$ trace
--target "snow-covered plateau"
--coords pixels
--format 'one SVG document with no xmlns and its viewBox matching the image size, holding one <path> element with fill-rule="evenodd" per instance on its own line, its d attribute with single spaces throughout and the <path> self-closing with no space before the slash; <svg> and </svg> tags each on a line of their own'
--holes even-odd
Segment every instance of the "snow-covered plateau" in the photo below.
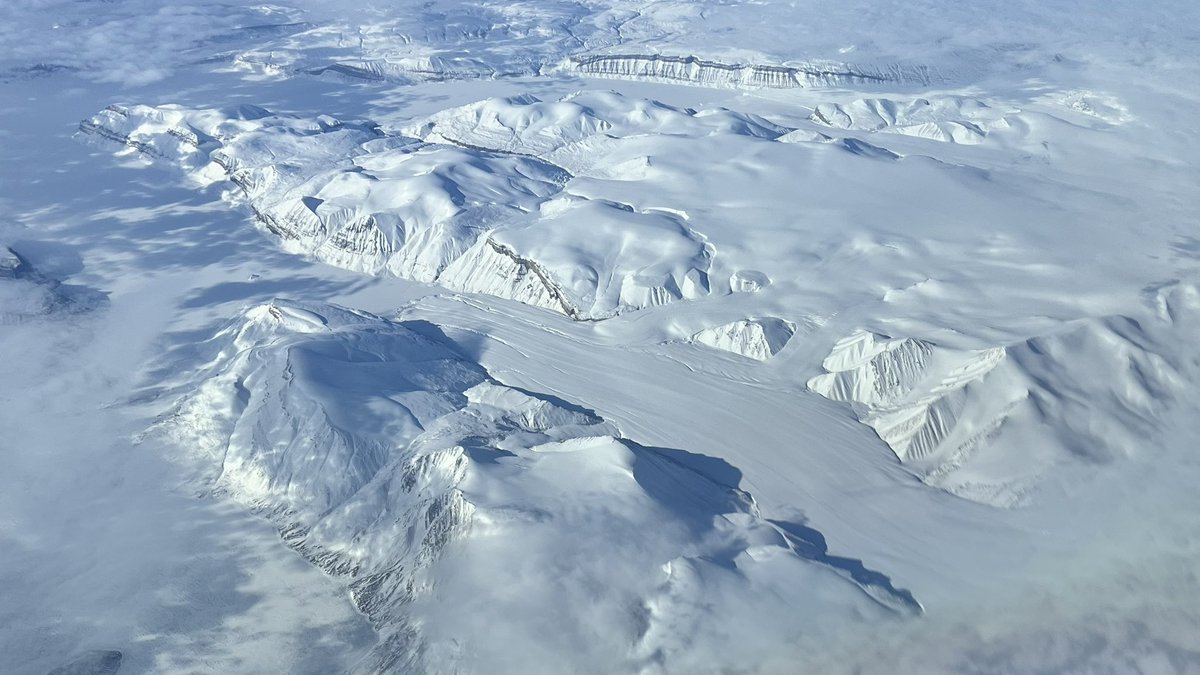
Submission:
<svg viewBox="0 0 1200 675">
<path fill-rule="evenodd" d="M 28 0 L 0 4 L 0 507 L 0 674 L 115 675 L 174 673 L 435 674 L 1200 673 L 1200 229 L 1200 6 L 1185 0 L 906 2 L 579 0 L 241 3 L 229 0 Z"/>
</svg>

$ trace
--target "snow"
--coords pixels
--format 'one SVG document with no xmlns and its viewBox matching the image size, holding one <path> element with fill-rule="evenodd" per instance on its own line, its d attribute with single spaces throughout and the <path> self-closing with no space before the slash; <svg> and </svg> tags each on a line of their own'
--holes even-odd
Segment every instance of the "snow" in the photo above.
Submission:
<svg viewBox="0 0 1200 675">
<path fill-rule="evenodd" d="M 260 108 L 225 112 L 142 107 L 110 107 L 81 125 L 83 133 L 116 140 L 145 154 L 191 168 L 196 179 L 221 173 L 241 189 L 256 219 L 289 249 L 352 270 L 441 283 L 453 289 L 488 293 L 562 311 L 576 318 L 603 318 L 623 311 L 658 305 L 703 291 L 710 252 L 676 215 L 662 212 L 635 214 L 629 205 L 569 194 L 571 175 L 551 163 L 515 154 L 440 144 L 424 144 L 403 136 L 386 136 L 372 123 L 344 123 L 327 117 L 305 120 L 277 117 Z"/>
<path fill-rule="evenodd" d="M 939 97 L 934 99 L 920 98 L 905 102 L 874 98 L 856 100 L 846 104 L 828 103 L 817 105 L 810 118 L 813 122 L 836 129 L 894 133 L 952 143 L 980 144 L 993 128 L 1006 128 L 1009 124 L 1002 113 L 994 110 L 982 101 L 957 97 Z"/>
<path fill-rule="evenodd" d="M 579 91 L 552 101 L 544 101 L 531 95 L 508 98 L 494 98 L 442 111 L 404 129 L 403 133 L 431 142 L 445 142 L 496 151 L 541 157 L 577 175 L 598 164 L 605 153 L 606 145 L 619 139 L 649 134 L 695 136 L 735 134 L 772 140 L 790 131 L 759 116 L 720 108 L 703 109 L 681 108 L 650 99 L 625 96 L 616 91 Z"/>
<path fill-rule="evenodd" d="M 896 339 L 860 331 L 839 342 L 822 365 L 830 372 L 810 379 L 808 388 L 830 399 L 852 403 L 860 420 L 873 428 L 904 463 L 915 468 L 927 482 L 965 497 L 1003 506 L 1016 504 L 1054 464 L 1069 461 L 1106 463 L 1125 458 L 1156 437 L 1162 407 L 1171 403 L 1186 385 L 1185 365 L 1159 353 L 1153 334 L 1164 327 L 1124 317 L 1109 317 L 1077 323 L 1051 335 L 1034 337 L 1022 343 L 974 351 L 947 350 L 923 339 Z M 1111 374 L 1104 380 L 1079 379 L 1075 372 L 1092 367 Z M 1112 407 L 1099 414 L 1094 402 L 1107 400 Z"/>
<path fill-rule="evenodd" d="M 46 317 L 67 317 L 102 307 L 108 302 L 105 295 L 92 289 L 62 284 L 59 280 L 46 277 L 31 266 L 28 261 L 10 247 L 0 246 L 0 325 L 11 325 Z"/>
<path fill-rule="evenodd" d="M 913 0 L 900 9 L 878 3 L 573 2 L 281 3 L 32 0 L 0 5 L 0 134 L 7 164 L 0 172 L 0 576 L 0 672 L 524 672 L 1193 672 L 1197 666 L 1197 410 L 1199 278 L 1196 6 L 1181 0 L 1113 3 Z"/>
<path fill-rule="evenodd" d="M 705 329 L 691 336 L 690 341 L 737 354 L 761 361 L 765 361 L 777 354 L 784 347 L 795 332 L 795 326 L 788 321 L 774 317 L 747 319 Z"/>
</svg>

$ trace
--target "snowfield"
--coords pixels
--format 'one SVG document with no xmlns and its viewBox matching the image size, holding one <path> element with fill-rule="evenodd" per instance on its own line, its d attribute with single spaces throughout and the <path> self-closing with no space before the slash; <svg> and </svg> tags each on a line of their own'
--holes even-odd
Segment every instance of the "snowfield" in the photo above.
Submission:
<svg viewBox="0 0 1200 675">
<path fill-rule="evenodd" d="M 0 672 L 93 675 L 172 673 L 1148 673 L 1200 673 L 1199 555 L 1200 323 L 1200 136 L 1192 120 L 1200 101 L 1200 10 L 1183 0 L 1113 3 L 913 0 L 901 8 L 879 3 L 544 0 L 368 4 L 32 0 L 0 6 L 0 209 L 0 600 Z"/>
</svg>

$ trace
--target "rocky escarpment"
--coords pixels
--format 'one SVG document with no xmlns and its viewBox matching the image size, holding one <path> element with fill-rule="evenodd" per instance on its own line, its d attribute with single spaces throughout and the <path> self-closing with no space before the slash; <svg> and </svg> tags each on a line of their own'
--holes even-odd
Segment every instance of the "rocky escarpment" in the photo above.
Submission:
<svg viewBox="0 0 1200 675">
<path fill-rule="evenodd" d="M 736 88 L 802 88 L 859 85 L 907 84 L 926 86 L 941 78 L 936 72 L 924 66 L 891 65 L 886 67 L 867 67 L 833 63 L 811 63 L 796 65 L 775 65 L 724 63 L 689 55 L 681 56 L 658 54 L 603 54 L 572 57 L 564 68 L 569 71 L 595 77 L 677 82 L 709 86 Z"/>
<path fill-rule="evenodd" d="M 726 134 L 768 139 L 775 139 L 790 131 L 757 115 L 742 113 L 722 108 L 696 109 L 673 106 L 655 100 L 632 97 L 611 91 L 582 91 L 554 100 L 543 100 L 531 95 L 489 99 L 441 111 L 403 129 L 403 133 L 429 142 L 446 143 L 483 150 L 534 156 L 557 165 L 577 175 L 588 173 L 588 169 L 623 139 L 649 135 L 664 135 L 698 137 Z"/>
<path fill-rule="evenodd" d="M 0 326 L 18 324 L 42 318 L 73 315 L 107 306 L 107 295 L 86 287 L 65 283 L 39 271 L 27 259 L 12 248 L 0 244 Z"/>
</svg>

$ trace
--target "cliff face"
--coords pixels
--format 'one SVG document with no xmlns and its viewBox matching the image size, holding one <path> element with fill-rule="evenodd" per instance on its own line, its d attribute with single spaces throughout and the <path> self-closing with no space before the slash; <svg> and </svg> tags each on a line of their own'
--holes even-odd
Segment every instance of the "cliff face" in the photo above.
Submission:
<svg viewBox="0 0 1200 675">
<path fill-rule="evenodd" d="M 941 78 L 928 68 L 920 66 L 891 65 L 886 67 L 865 67 L 834 63 L 814 63 L 799 65 L 780 65 L 727 63 L 690 56 L 677 56 L 657 54 L 605 54 L 572 57 L 565 68 L 570 71 L 597 77 L 638 80 L 665 81 L 710 86 L 744 89 L 775 89 L 887 84 L 928 86 Z"/>
</svg>

